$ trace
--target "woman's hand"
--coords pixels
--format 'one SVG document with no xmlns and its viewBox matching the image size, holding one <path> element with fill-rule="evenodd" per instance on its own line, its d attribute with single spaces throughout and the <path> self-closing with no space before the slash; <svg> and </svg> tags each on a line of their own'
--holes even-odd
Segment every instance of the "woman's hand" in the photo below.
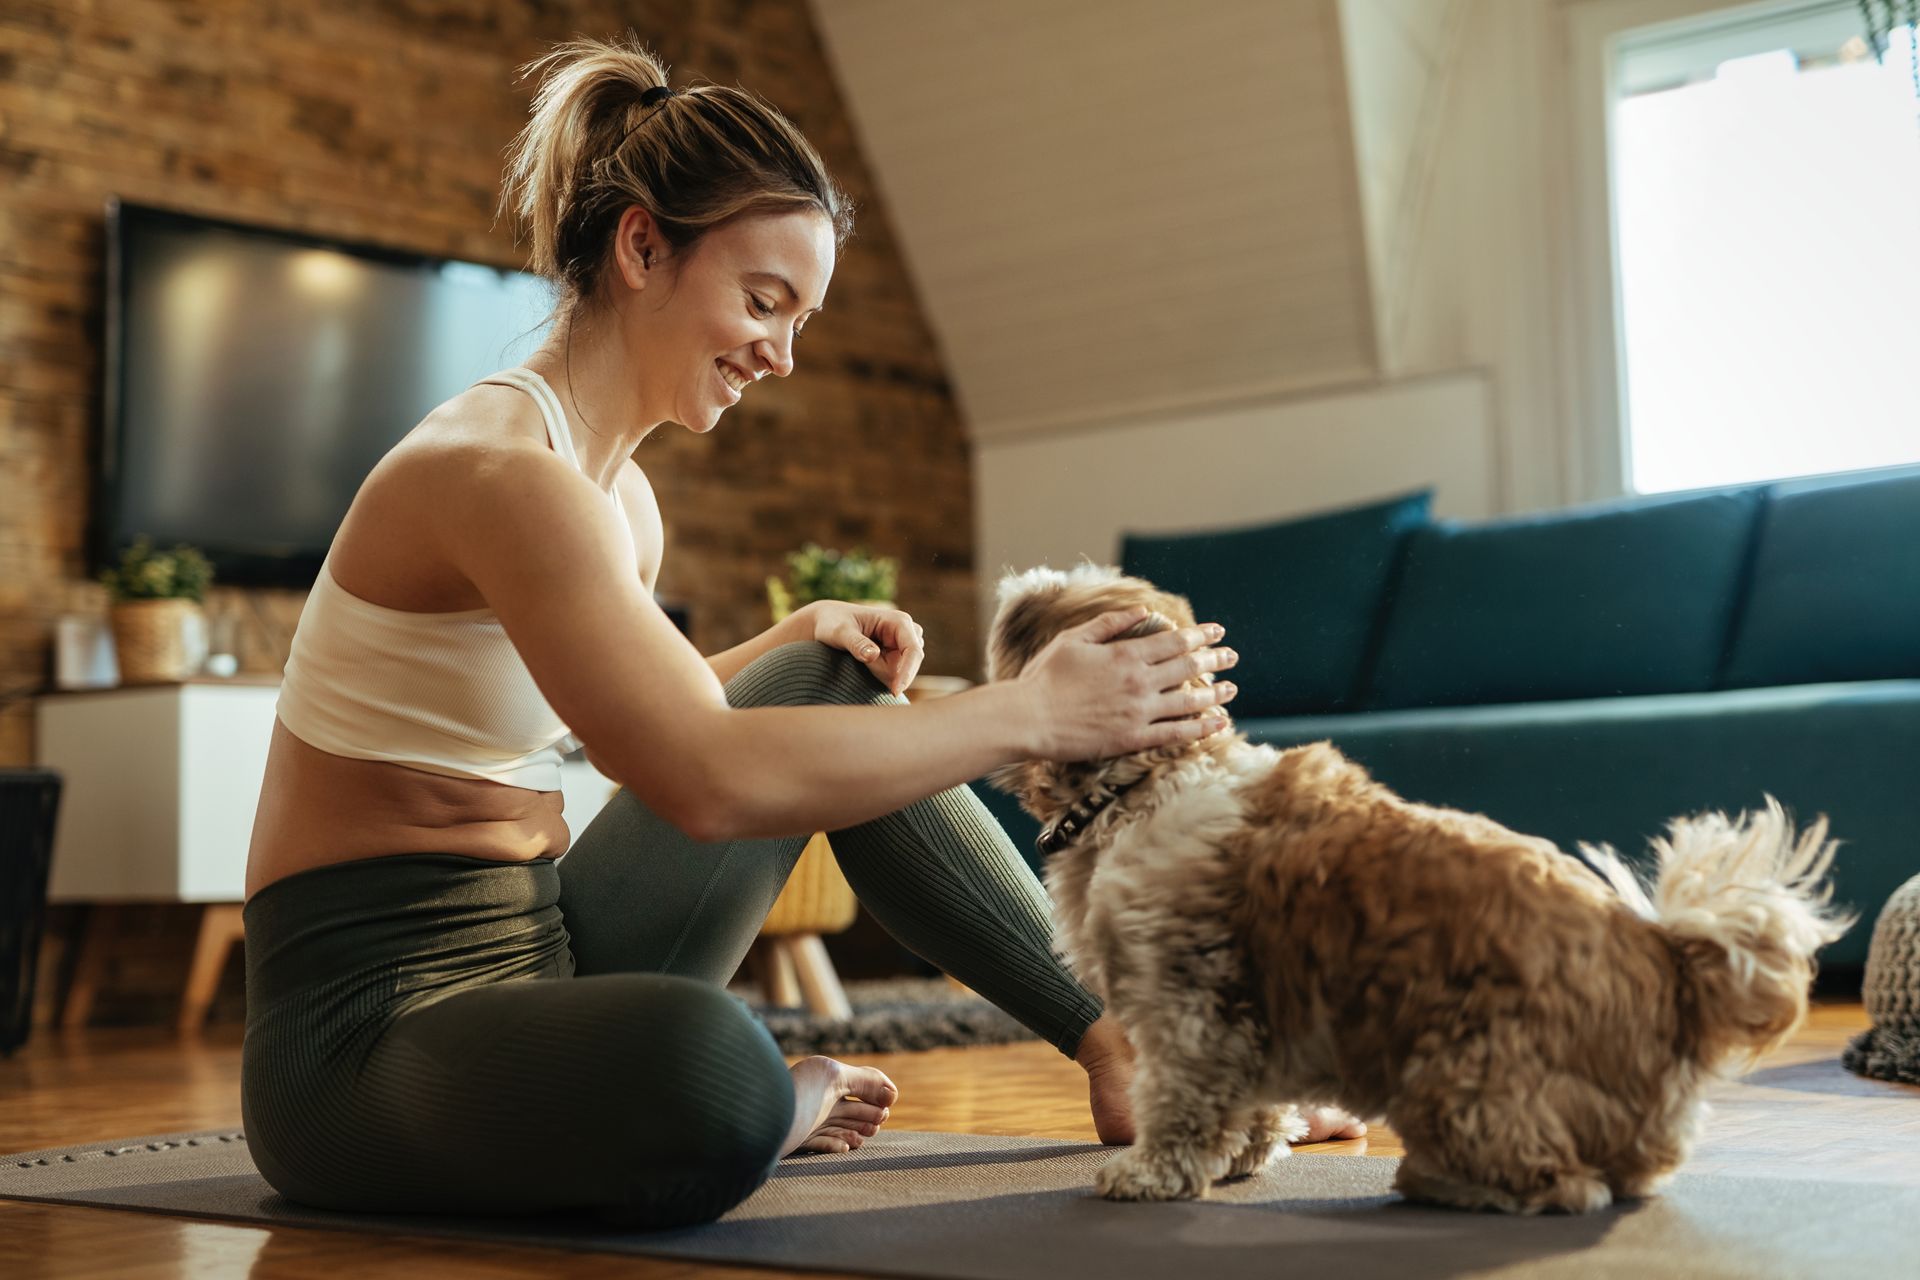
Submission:
<svg viewBox="0 0 1920 1280">
<path fill-rule="evenodd" d="M 863 662 L 897 696 L 913 681 L 924 658 L 924 631 L 906 612 L 840 601 L 823 600 L 810 602 L 794 613 L 800 616 L 807 615 L 813 639 L 848 652 Z"/>
<path fill-rule="evenodd" d="M 1040 714 L 1040 758 L 1064 761 L 1100 759 L 1208 736 L 1230 723 L 1224 712 L 1215 709 L 1238 692 L 1231 683 L 1189 684 L 1198 676 L 1234 665 L 1238 657 L 1231 649 L 1211 647 L 1225 630 L 1213 623 L 1162 631 L 1128 639 L 1113 639 L 1150 616 L 1144 607 L 1110 612 L 1058 635 L 1020 671 L 1017 682 L 1031 689 Z"/>
</svg>

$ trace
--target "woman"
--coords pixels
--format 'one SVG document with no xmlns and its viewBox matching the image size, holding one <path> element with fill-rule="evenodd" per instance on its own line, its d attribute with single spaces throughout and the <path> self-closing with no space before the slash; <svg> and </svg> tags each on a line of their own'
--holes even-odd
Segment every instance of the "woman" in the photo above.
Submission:
<svg viewBox="0 0 1920 1280">
<path fill-rule="evenodd" d="M 741 646 L 702 659 L 651 600 L 663 550 L 659 510 L 631 453 L 663 423 L 705 433 L 762 377 L 792 372 L 794 342 L 821 306 L 851 212 L 809 144 L 770 106 L 742 90 L 708 85 L 672 93 L 661 65 L 640 47 L 579 41 L 547 54 L 531 119 L 511 150 L 506 199 L 531 232 L 533 266 L 560 286 L 553 332 L 525 365 L 481 382 L 437 408 L 374 467 L 354 500 L 302 615 L 287 669 L 249 857 L 243 1113 L 255 1162 L 275 1188 L 303 1203 L 354 1210 L 491 1211 L 585 1208 L 648 1227 L 710 1221 L 752 1192 L 786 1152 L 851 1150 L 886 1120 L 898 1090 L 881 1072 L 815 1056 L 788 1068 L 766 1029 L 725 989 L 812 830 L 826 830 L 858 896 L 898 939 L 1015 1015 L 1085 1067 L 1101 1137 L 1129 1141 L 1126 1043 L 1050 952 L 1046 896 L 965 781 L 1016 758 L 1088 759 L 1216 731 L 1232 685 L 1191 680 L 1233 663 L 1215 627 L 1104 644 L 1138 617 L 1110 615 L 1061 639 L 1017 680 L 913 707 L 899 696 L 923 661 L 921 630 L 904 612 L 817 602 Z M 577 742 L 620 790 L 573 844 L 561 819 L 558 758 Z"/>
</svg>

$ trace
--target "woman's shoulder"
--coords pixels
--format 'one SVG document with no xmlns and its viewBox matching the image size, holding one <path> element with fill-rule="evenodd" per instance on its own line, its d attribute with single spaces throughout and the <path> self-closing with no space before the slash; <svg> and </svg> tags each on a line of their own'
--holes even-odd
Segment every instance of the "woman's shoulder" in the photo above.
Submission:
<svg viewBox="0 0 1920 1280">
<path fill-rule="evenodd" d="M 384 454 L 363 480 L 349 514 L 349 522 L 368 525 L 386 533 L 420 530 L 421 524 L 479 499 L 489 477 L 528 476 L 545 463 L 563 465 L 548 444 L 543 418 L 529 397 L 514 388 L 489 384 L 473 386 L 435 407 Z M 550 486 L 528 485 L 522 500 L 537 503 L 553 491 Z"/>
<path fill-rule="evenodd" d="M 408 450 L 444 455 L 461 453 L 480 454 L 518 450 L 550 452 L 544 420 L 536 403 L 526 392 L 503 384 L 475 384 L 436 406 L 395 445 L 393 452 Z"/>
<path fill-rule="evenodd" d="M 406 502 L 450 494 L 447 487 L 476 479 L 492 468 L 524 468 L 544 458 L 555 459 L 538 406 L 523 392 L 508 386 L 488 384 L 472 386 L 434 408 L 386 452 L 365 479 L 362 493 L 386 495 Z"/>
</svg>

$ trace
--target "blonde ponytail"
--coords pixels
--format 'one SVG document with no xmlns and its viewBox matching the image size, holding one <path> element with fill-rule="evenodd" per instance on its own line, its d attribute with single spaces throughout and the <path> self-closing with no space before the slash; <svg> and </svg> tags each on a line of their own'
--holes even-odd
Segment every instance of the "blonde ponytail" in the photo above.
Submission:
<svg viewBox="0 0 1920 1280">
<path fill-rule="evenodd" d="M 562 44 L 522 67 L 522 77 L 541 77 L 528 122 L 509 147 L 501 205 L 529 242 L 529 267 L 562 287 L 569 301 L 595 296 L 621 211 L 634 203 L 646 208 L 675 252 L 688 251 L 709 229 L 739 214 L 814 208 L 829 219 L 839 248 L 851 236 L 853 206 L 831 178 L 817 152 L 775 107 L 742 88 L 702 84 L 643 102 L 648 90 L 668 86 L 668 68 L 631 36 L 622 41 L 576 40 Z"/>
</svg>

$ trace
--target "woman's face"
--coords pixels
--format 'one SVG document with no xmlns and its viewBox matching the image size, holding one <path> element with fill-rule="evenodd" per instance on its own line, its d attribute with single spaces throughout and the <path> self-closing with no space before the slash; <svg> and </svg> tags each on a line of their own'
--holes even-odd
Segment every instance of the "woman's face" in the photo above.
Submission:
<svg viewBox="0 0 1920 1280">
<path fill-rule="evenodd" d="M 651 411 L 700 433 L 711 429 L 725 410 L 754 392 L 752 384 L 769 373 L 785 377 L 794 368 L 794 339 L 821 307 L 836 259 L 832 229 L 825 215 L 811 210 L 746 216 L 708 231 L 690 253 L 665 258 L 656 250 L 646 284 L 636 300 L 634 367 L 665 378 L 646 389 L 663 400 Z"/>
</svg>

